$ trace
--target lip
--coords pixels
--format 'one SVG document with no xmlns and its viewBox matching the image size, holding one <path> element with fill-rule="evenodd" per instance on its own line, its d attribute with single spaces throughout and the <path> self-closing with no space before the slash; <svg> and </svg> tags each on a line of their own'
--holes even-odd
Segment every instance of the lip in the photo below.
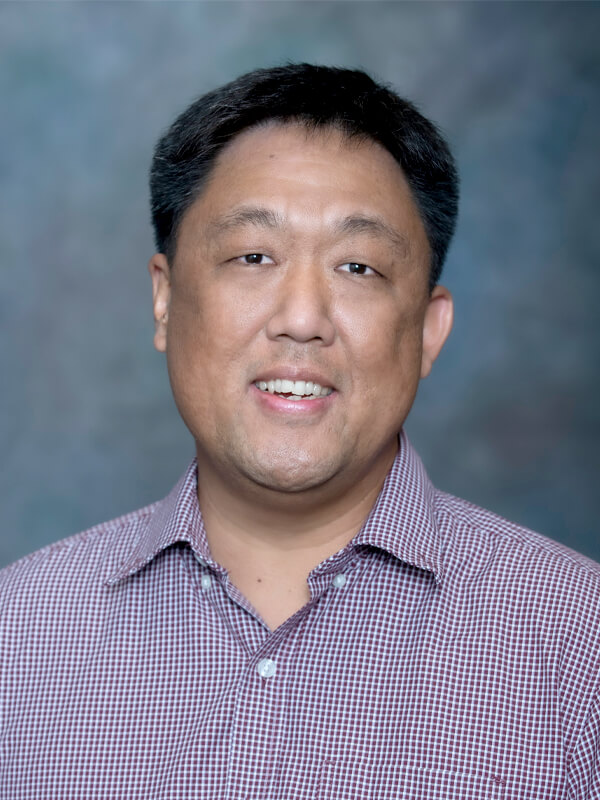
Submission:
<svg viewBox="0 0 600 800">
<path fill-rule="evenodd" d="M 297 419 L 300 417 L 308 418 L 320 415 L 335 401 L 337 394 L 335 390 L 329 395 L 315 398 L 293 401 L 279 395 L 268 392 L 262 391 L 253 383 L 250 388 L 250 390 L 262 409 L 267 412 L 272 413 L 281 414 L 288 418 L 294 417 Z M 263 377 L 256 380 L 265 380 Z"/>
<path fill-rule="evenodd" d="M 336 389 L 330 378 L 310 367 L 303 368 L 296 366 L 281 366 L 283 367 L 273 368 L 258 375 L 252 380 L 252 384 L 262 381 L 268 382 L 270 380 L 283 379 L 294 381 L 300 380 L 311 381 L 318 384 L 323 387 L 330 388 L 335 391 Z"/>
</svg>

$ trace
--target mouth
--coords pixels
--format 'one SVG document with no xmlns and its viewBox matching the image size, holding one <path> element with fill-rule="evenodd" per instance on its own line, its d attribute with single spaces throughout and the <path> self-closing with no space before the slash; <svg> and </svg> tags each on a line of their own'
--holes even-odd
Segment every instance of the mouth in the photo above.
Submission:
<svg viewBox="0 0 600 800">
<path fill-rule="evenodd" d="M 314 400 L 328 396 L 333 392 L 333 388 L 328 386 L 323 386 L 316 382 L 309 380 L 293 380 L 276 378 L 267 381 L 263 380 L 255 381 L 254 385 L 262 392 L 272 394 L 291 401 Z"/>
</svg>

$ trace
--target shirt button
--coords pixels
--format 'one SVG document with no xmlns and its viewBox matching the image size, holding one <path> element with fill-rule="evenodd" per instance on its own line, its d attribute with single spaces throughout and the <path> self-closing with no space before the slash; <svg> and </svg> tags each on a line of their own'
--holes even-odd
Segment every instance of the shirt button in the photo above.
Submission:
<svg viewBox="0 0 600 800">
<path fill-rule="evenodd" d="M 342 588 L 346 584 L 347 580 L 347 576 L 343 573 L 339 573 L 334 577 L 332 582 L 334 587 L 338 588 Z"/>
<path fill-rule="evenodd" d="M 259 675 L 264 678 L 269 678 L 275 675 L 276 670 L 276 666 L 275 662 L 270 659 L 266 658 L 261 660 L 257 666 L 257 670 Z"/>
<path fill-rule="evenodd" d="M 210 576 L 205 574 L 206 575 L 202 575 L 201 580 L 201 586 L 203 590 L 207 590 L 211 588 L 212 582 L 212 580 Z"/>
<path fill-rule="evenodd" d="M 207 567 L 207 562 L 200 556 L 196 554 L 194 554 L 197 561 L 201 566 L 206 567 Z"/>
</svg>

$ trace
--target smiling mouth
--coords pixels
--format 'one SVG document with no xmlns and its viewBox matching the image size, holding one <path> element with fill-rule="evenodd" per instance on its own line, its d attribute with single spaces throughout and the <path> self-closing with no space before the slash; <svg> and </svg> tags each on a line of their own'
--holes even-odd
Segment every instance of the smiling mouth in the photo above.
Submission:
<svg viewBox="0 0 600 800">
<path fill-rule="evenodd" d="M 278 395 L 292 401 L 307 400 L 313 400 L 327 396 L 331 394 L 333 390 L 331 387 L 322 387 L 320 384 L 310 381 L 299 380 L 295 381 L 284 379 L 277 379 L 266 381 L 256 381 L 254 385 L 262 392 Z"/>
</svg>

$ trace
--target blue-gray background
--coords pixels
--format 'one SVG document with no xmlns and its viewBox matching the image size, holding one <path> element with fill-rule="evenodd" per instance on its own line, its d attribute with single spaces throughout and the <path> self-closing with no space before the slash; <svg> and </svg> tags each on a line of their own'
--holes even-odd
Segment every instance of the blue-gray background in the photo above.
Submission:
<svg viewBox="0 0 600 800">
<path fill-rule="evenodd" d="M 172 404 L 163 358 L 153 351 L 149 280 L 144 266 L 153 249 L 147 211 L 146 175 L 153 144 L 172 117 L 197 95 L 249 69 L 293 59 L 363 67 L 392 84 L 441 125 L 455 149 L 462 173 L 463 202 L 459 227 L 444 279 L 456 296 L 456 328 L 432 376 L 423 384 L 407 428 L 437 485 L 560 540 L 600 560 L 597 522 L 599 423 L 598 315 L 599 279 L 600 5 L 593 3 L 166 2 L 94 3 L 17 3 L 0 4 L 0 84 L 2 212 L 0 218 L 1 427 L 0 564 L 45 544 L 164 496 L 193 453 L 191 440 Z"/>
</svg>

